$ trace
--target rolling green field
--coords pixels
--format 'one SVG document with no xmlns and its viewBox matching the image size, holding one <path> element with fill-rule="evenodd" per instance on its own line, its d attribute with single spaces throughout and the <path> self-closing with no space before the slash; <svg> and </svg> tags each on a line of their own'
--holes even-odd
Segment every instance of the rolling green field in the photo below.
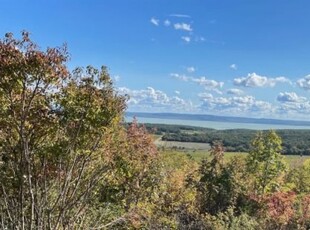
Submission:
<svg viewBox="0 0 310 230">
<path fill-rule="evenodd" d="M 177 133 L 193 135 L 198 134 L 202 132 L 200 128 L 185 127 L 174 125 L 168 126 L 164 125 L 159 127 L 164 130 L 160 130 L 157 134 L 153 134 L 154 143 L 163 154 L 170 155 L 170 154 L 184 156 L 184 155 L 198 163 L 203 159 L 207 159 L 210 158 L 210 152 L 211 146 L 209 143 L 205 143 L 186 141 L 181 141 L 163 140 L 163 136 L 167 133 Z M 285 154 L 284 158 L 291 168 L 299 167 L 306 159 L 310 159 L 310 155 L 304 155 L 302 156 L 298 154 L 293 155 L 291 154 Z M 232 151 L 228 148 L 227 152 L 224 153 L 224 159 L 228 160 L 235 156 L 239 156 L 244 157 L 248 154 L 246 151 L 242 152 L 238 151 Z M 296 134 L 300 134 L 300 141 L 306 138 L 305 131 L 286 130 L 284 133 Z M 241 134 L 247 134 L 251 131 L 247 131 Z M 229 136 L 240 136 L 238 135 L 234 135 L 230 134 Z M 226 132 L 234 132 L 234 130 L 229 130 L 231 131 Z M 243 135 L 241 139 L 244 139 L 244 135 Z M 255 132 L 252 133 L 254 136 Z M 286 146 L 284 142 L 284 147 Z M 241 131 L 235 130 L 239 132 Z M 300 132 L 302 133 L 295 133 Z"/>
<path fill-rule="evenodd" d="M 203 160 L 203 159 L 207 159 L 211 158 L 209 152 L 204 150 L 188 150 L 190 149 L 184 150 L 180 150 L 166 149 L 161 152 L 164 154 L 168 154 L 166 155 L 173 154 L 180 154 L 180 156 L 185 155 L 197 162 L 199 162 Z M 284 155 L 284 158 L 291 168 L 294 168 L 302 165 L 302 164 L 306 159 L 310 159 L 310 156 L 306 156 L 288 155 Z M 228 160 L 235 156 L 246 157 L 247 153 L 235 152 L 225 152 L 224 155 L 224 159 Z"/>
<path fill-rule="evenodd" d="M 208 128 L 177 125 L 153 124 L 146 124 L 145 126 L 149 131 L 151 133 L 156 136 L 157 145 L 163 147 L 178 149 L 191 149 L 202 150 L 211 148 L 207 144 L 211 144 L 215 142 L 221 142 L 228 152 L 248 152 L 251 148 L 251 142 L 259 132 L 256 130 L 239 129 L 223 130 L 217 130 Z M 299 130 L 289 129 L 284 130 L 276 130 L 277 136 L 278 134 L 282 141 L 282 153 L 286 155 L 306 155 L 310 156 L 310 150 L 309 146 L 310 140 L 310 129 Z M 199 144 L 203 144 L 205 145 L 195 145 L 195 143 Z"/>
<path fill-rule="evenodd" d="M 175 149 L 192 150 L 202 150 L 206 151 L 210 150 L 211 147 L 210 144 L 206 143 L 187 142 L 171 141 L 165 141 L 161 140 L 161 136 L 154 141 L 155 145 L 161 148 Z"/>
<path fill-rule="evenodd" d="M 211 148 L 209 144 L 205 143 L 182 142 L 172 141 L 161 141 L 160 136 L 156 136 L 154 143 L 157 145 L 161 152 L 165 154 L 171 154 L 171 153 L 175 154 L 186 155 L 190 158 L 197 162 L 200 162 L 201 160 L 210 158 L 210 154 L 209 152 L 210 148 Z M 284 155 L 284 157 L 287 163 L 292 167 L 297 167 L 301 165 L 306 159 L 310 159 L 310 156 L 290 155 Z M 228 160 L 233 157 L 238 156 L 244 157 L 248 154 L 245 152 L 225 152 L 224 155 L 224 159 Z"/>
</svg>

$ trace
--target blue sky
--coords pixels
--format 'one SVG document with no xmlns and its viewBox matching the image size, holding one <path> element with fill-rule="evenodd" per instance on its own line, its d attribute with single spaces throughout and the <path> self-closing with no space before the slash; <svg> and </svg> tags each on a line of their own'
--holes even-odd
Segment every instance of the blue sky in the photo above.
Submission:
<svg viewBox="0 0 310 230">
<path fill-rule="evenodd" d="M 128 111 L 193 113 L 255 117 L 310 120 L 310 1 L 304 0 L 295 1 L 289 0 L 155 0 L 91 0 L 87 1 L 69 0 L 58 1 L 28 0 L 0 0 L 0 33 L 2 38 L 6 32 L 12 32 L 18 37 L 23 29 L 31 32 L 31 37 L 44 49 L 48 46 L 59 46 L 67 42 L 71 56 L 68 66 L 72 69 L 77 66 L 86 66 L 90 64 L 99 67 L 106 64 L 115 83 L 115 88 L 122 94 L 129 94 Z"/>
</svg>

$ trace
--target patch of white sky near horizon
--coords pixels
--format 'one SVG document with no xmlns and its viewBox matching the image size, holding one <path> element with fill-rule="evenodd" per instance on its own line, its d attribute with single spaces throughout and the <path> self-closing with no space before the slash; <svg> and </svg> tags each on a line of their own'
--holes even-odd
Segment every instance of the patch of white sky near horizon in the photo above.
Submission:
<svg viewBox="0 0 310 230">
<path fill-rule="evenodd" d="M 308 24 L 310 20 L 310 2 L 303 1 L 302 5 L 294 1 L 281 2 L 281 10 L 275 2 L 256 1 L 249 3 L 238 4 L 234 1 L 228 1 L 224 4 L 213 1 L 207 1 L 194 4 L 190 2 L 171 1 L 165 5 L 166 1 L 151 1 L 146 4 L 141 1 L 135 0 L 130 2 L 114 0 L 100 2 L 92 1 L 85 3 L 69 1 L 64 1 L 61 7 L 52 1 L 43 3 L 30 0 L 33 4 L 27 2 L 5 1 L 0 8 L 0 30 L 2 34 L 9 31 L 17 33 L 23 29 L 30 30 L 38 43 L 43 47 L 60 45 L 67 41 L 72 57 L 72 66 L 92 64 L 99 67 L 102 63 L 108 66 L 116 90 L 121 94 L 129 95 L 128 111 L 136 112 L 171 112 L 221 115 L 310 120 L 310 68 L 308 63 L 310 51 L 308 39 L 310 32 Z"/>
</svg>

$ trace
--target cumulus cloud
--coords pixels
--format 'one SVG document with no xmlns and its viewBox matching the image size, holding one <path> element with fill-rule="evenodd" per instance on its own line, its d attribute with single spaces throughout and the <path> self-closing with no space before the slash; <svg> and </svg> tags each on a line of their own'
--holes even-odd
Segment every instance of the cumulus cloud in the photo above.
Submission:
<svg viewBox="0 0 310 230">
<path fill-rule="evenodd" d="M 192 40 L 191 39 L 189 36 L 182 36 L 181 39 L 188 43 Z"/>
<path fill-rule="evenodd" d="M 183 99 L 180 95 L 180 91 L 176 90 L 171 96 L 164 92 L 156 89 L 152 87 L 148 87 L 144 89 L 134 90 L 125 87 L 121 87 L 117 89 L 120 94 L 129 96 L 128 106 L 130 111 L 145 112 L 151 111 L 158 112 L 199 112 L 224 115 L 246 116 L 267 117 L 281 117 L 286 118 L 290 117 L 295 119 L 300 118 L 308 118 L 308 114 L 310 113 L 310 102 L 307 98 L 300 96 L 293 92 L 283 92 L 278 95 L 277 99 L 279 103 L 275 104 L 257 99 L 253 96 L 247 95 L 242 96 L 238 95 L 226 96 L 217 96 L 211 91 L 207 91 L 200 93 L 197 95 L 200 99 L 200 103 L 193 104 L 190 100 Z"/>
<path fill-rule="evenodd" d="M 297 95 L 295 92 L 281 92 L 277 97 L 277 101 L 281 103 L 277 107 L 276 113 L 278 116 L 282 116 L 285 118 L 290 117 L 296 119 L 308 119 L 310 111 L 310 101 L 305 97 Z"/>
<path fill-rule="evenodd" d="M 153 17 L 152 17 L 150 21 L 153 25 L 158 26 L 159 26 L 159 20 Z"/>
<path fill-rule="evenodd" d="M 150 111 L 151 108 L 153 112 L 154 111 L 173 111 L 178 112 L 185 111 L 189 111 L 193 108 L 192 103 L 181 98 L 176 96 L 169 97 L 164 91 L 157 90 L 152 87 L 147 87 L 146 89 L 138 90 L 132 90 L 125 87 L 121 87 L 117 89 L 119 93 L 124 95 L 128 95 L 129 97 L 128 105 L 130 109 L 137 111 Z"/>
<path fill-rule="evenodd" d="M 235 95 L 239 95 L 238 96 L 243 94 L 243 91 L 242 90 L 233 88 L 234 89 L 231 89 L 227 90 L 227 94 Z"/>
<path fill-rule="evenodd" d="M 299 99 L 299 101 L 280 101 L 282 102 L 277 109 L 276 113 L 280 116 L 282 115 L 284 118 L 291 117 L 294 119 L 309 119 L 310 107 L 310 101 L 302 98 L 303 99 Z"/>
<path fill-rule="evenodd" d="M 188 73 L 192 73 L 196 71 L 196 69 L 194 67 L 190 66 L 191 67 L 187 67 L 186 70 Z"/>
<path fill-rule="evenodd" d="M 186 20 L 186 18 L 190 18 L 190 16 L 189 15 L 179 14 L 171 14 L 170 17 L 175 17 L 179 18 L 179 19 L 164 18 L 160 19 L 153 17 L 150 20 L 151 23 L 156 26 L 160 26 L 162 25 L 168 28 L 171 28 L 171 30 L 177 30 L 185 32 L 189 32 L 190 36 L 182 36 L 181 39 L 188 43 L 191 42 L 204 42 L 207 40 L 202 36 L 193 32 L 194 30 L 192 27 L 193 23 L 192 21 Z M 184 19 L 182 19 L 180 18 L 184 18 Z"/>
<path fill-rule="evenodd" d="M 201 99 L 208 100 L 212 100 L 213 99 L 213 95 L 211 93 L 207 93 L 206 92 L 202 93 L 199 93 L 198 95 Z"/>
<path fill-rule="evenodd" d="M 210 94 L 200 94 L 200 99 L 201 97 L 202 103 L 200 109 L 204 112 L 212 111 L 220 114 L 233 115 L 231 114 L 238 115 L 246 116 L 248 115 L 255 114 L 256 116 L 268 113 L 272 114 L 273 108 L 271 103 L 255 99 L 255 97 L 251 96 L 245 96 L 223 97 L 215 97 Z"/>
<path fill-rule="evenodd" d="M 169 75 L 175 78 L 182 81 L 191 82 L 198 84 L 201 86 L 203 86 L 205 90 L 212 91 L 213 91 L 219 94 L 223 94 L 222 93 L 220 90 L 220 88 L 222 88 L 224 84 L 224 82 L 215 81 L 215 80 L 208 79 L 205 77 L 196 78 L 184 75 L 182 75 L 175 73 L 173 73 Z"/>
<path fill-rule="evenodd" d="M 176 23 L 175 25 L 174 23 L 174 27 L 176 30 L 180 30 L 189 31 L 189 32 L 193 30 L 191 27 L 191 25 L 186 23 Z"/>
<path fill-rule="evenodd" d="M 255 73 L 250 73 L 246 76 L 248 77 L 235 78 L 234 81 L 234 85 L 238 86 L 249 87 L 273 87 L 278 83 L 291 83 L 290 80 L 284 77 L 270 78 L 263 76 L 258 75 Z"/>
<path fill-rule="evenodd" d="M 224 96 L 216 97 L 209 93 L 206 92 L 198 94 L 198 95 L 202 102 L 198 107 L 200 112 L 202 112 L 220 115 L 227 115 L 244 116 L 281 118 L 286 119 L 304 119 L 308 120 L 310 111 L 310 100 L 305 97 L 299 96 L 293 92 L 288 92 L 280 93 L 277 98 L 278 104 L 273 104 L 269 102 L 258 100 L 252 96 L 242 96 L 222 97 Z"/>
<path fill-rule="evenodd" d="M 310 75 L 309 75 L 305 76 L 306 77 L 300 79 L 297 81 L 297 85 L 302 89 L 306 90 L 310 90 Z"/>
<path fill-rule="evenodd" d="M 288 117 L 296 119 L 303 119 L 308 118 L 308 114 L 310 113 L 310 102 L 307 98 L 300 96 L 293 92 L 288 92 L 280 93 L 277 98 L 280 104 L 273 104 L 269 102 L 255 99 L 257 98 L 248 95 L 242 96 L 237 96 L 225 97 L 221 96 L 217 97 L 208 92 L 204 92 L 197 95 L 201 99 L 202 103 L 199 107 L 201 112 L 214 113 L 212 114 L 230 115 L 243 116 L 270 117 L 275 118 L 275 117 L 288 119 Z"/>
<path fill-rule="evenodd" d="M 307 98 L 300 96 L 299 96 L 294 92 L 286 92 L 282 93 L 282 91 L 277 97 L 277 101 L 285 103 L 288 102 L 299 102 L 301 103 L 306 101 L 307 99 Z"/>
<path fill-rule="evenodd" d="M 199 78 L 192 78 L 192 81 L 198 83 L 200 85 L 212 88 L 222 88 L 224 84 L 224 82 L 219 82 L 214 80 L 210 80 L 205 77 L 201 77 Z"/>
<path fill-rule="evenodd" d="M 164 23 L 165 26 L 170 26 L 171 24 L 172 23 L 168 20 L 165 20 Z"/>
<path fill-rule="evenodd" d="M 234 70 L 237 70 L 237 65 L 235 64 L 231 64 L 229 67 Z"/>
<path fill-rule="evenodd" d="M 181 75 L 177 73 L 171 73 L 170 76 L 178 80 L 184 81 L 188 81 L 192 78 L 185 75 Z"/>
</svg>

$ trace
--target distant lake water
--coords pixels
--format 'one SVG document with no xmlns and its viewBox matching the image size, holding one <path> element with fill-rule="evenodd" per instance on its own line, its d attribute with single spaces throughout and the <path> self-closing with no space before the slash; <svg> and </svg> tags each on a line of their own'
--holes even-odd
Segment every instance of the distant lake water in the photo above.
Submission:
<svg viewBox="0 0 310 230">
<path fill-rule="evenodd" d="M 230 129 L 250 129 L 255 130 L 284 129 L 310 129 L 310 127 L 308 126 L 281 125 L 273 124 L 266 124 L 246 123 L 224 122 L 208 121 L 192 120 L 170 119 L 150 118 L 140 117 L 136 117 L 139 123 L 163 124 L 184 125 L 200 127 L 211 128 L 219 130 Z M 125 121 L 127 122 L 131 122 L 133 118 L 128 116 L 125 116 Z"/>
</svg>

